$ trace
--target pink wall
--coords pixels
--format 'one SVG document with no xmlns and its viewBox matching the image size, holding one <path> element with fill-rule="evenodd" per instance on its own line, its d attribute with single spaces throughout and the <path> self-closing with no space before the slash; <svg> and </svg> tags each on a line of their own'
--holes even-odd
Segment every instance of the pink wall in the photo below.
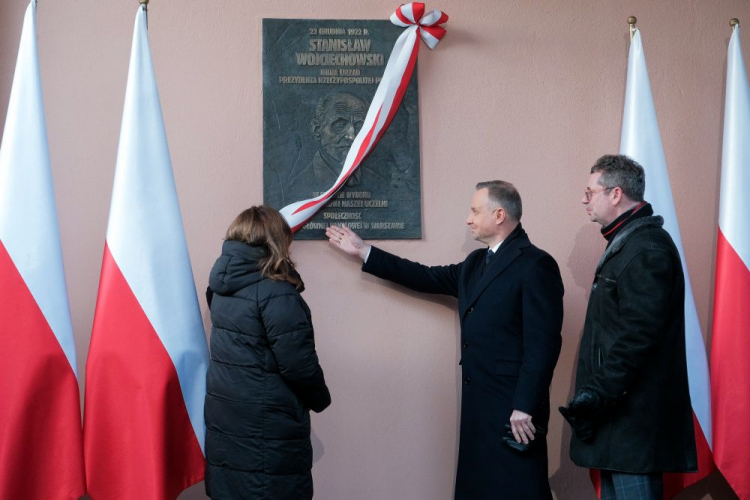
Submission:
<svg viewBox="0 0 750 500">
<path fill-rule="evenodd" d="M 721 148 L 726 52 L 731 16 L 750 22 L 750 4 L 745 0 L 514 1 L 510 2 L 445 0 L 434 6 L 451 14 L 447 37 L 434 52 L 422 50 L 419 65 L 424 239 L 420 241 L 386 241 L 381 247 L 429 264 L 458 262 L 477 246 L 463 223 L 475 181 L 499 178 L 515 182 L 525 202 L 524 224 L 533 242 L 551 253 L 559 262 L 566 288 L 563 350 L 552 386 L 553 409 L 568 399 L 593 266 L 605 246 L 596 226 L 589 223 L 579 202 L 590 164 L 600 155 L 618 150 L 628 45 L 627 15 L 638 16 L 687 259 L 703 332 L 709 335 Z M 458 323 L 453 300 L 410 293 L 360 273 L 356 263 L 345 260 L 323 242 L 297 242 L 292 252 L 308 288 L 304 295 L 313 312 L 319 352 L 335 403 L 325 413 L 313 416 L 316 497 L 326 499 L 451 499 L 456 455 L 459 392 Z M 242 208 L 262 202 L 261 21 L 263 17 L 386 19 L 399 2 L 322 0 L 188 2 L 173 0 L 153 0 L 150 9 L 150 37 L 176 179 L 194 272 L 201 298 L 226 225 Z M 90 337 L 116 153 L 136 1 L 83 2 L 40 0 L 38 11 L 39 42 L 50 146 L 81 380 Z M 586 473 L 567 459 L 570 430 L 555 411 L 550 423 L 550 478 L 557 499 L 594 498 Z M 0 115 L 4 118 L 26 0 L 0 1 Z M 734 498 L 724 482 L 716 476 L 680 498 Z M 181 495 L 183 499 L 204 499 L 202 484 Z M 745 54 L 750 53 L 750 34 L 745 33 Z"/>
</svg>

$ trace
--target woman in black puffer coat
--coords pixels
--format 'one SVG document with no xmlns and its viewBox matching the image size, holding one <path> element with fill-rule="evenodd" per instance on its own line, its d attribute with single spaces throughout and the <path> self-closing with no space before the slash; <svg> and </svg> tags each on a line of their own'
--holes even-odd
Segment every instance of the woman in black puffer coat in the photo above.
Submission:
<svg viewBox="0 0 750 500">
<path fill-rule="evenodd" d="M 312 498 L 313 492 L 309 410 L 320 412 L 330 405 L 331 399 L 315 349 L 310 311 L 300 294 L 303 284 L 288 255 L 293 233 L 279 212 L 265 205 L 244 210 L 230 225 L 220 256 L 211 271 L 207 295 L 212 318 L 211 355 L 207 378 L 207 393 L 205 405 L 206 434 L 206 492 L 213 499 L 302 500 Z"/>
</svg>

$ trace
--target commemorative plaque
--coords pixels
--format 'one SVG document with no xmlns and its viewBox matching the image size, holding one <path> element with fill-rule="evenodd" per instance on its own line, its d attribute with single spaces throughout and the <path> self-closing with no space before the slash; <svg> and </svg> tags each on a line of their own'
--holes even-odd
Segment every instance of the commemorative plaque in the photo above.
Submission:
<svg viewBox="0 0 750 500">
<path fill-rule="evenodd" d="M 335 184 L 354 138 L 360 130 L 394 44 L 403 30 L 387 21 L 300 20 L 280 19 L 263 19 L 263 120 L 264 146 L 263 157 L 264 203 L 279 209 L 294 202 L 314 197 L 325 192 Z M 421 238 L 421 202 L 418 117 L 417 72 L 415 68 L 402 102 L 390 125 L 370 154 L 332 200 L 295 234 L 295 239 L 325 239 L 325 228 L 333 224 L 346 224 L 365 239 L 396 239 Z"/>
</svg>

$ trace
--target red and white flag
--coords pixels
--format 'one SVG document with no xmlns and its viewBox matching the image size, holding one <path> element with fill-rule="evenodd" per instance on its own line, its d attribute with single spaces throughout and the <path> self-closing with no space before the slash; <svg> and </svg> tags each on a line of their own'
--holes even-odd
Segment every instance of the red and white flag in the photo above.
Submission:
<svg viewBox="0 0 750 500">
<path fill-rule="evenodd" d="M 88 493 L 93 500 L 143 500 L 174 499 L 186 488 L 204 478 L 204 427 L 203 410 L 208 352 L 183 228 L 148 40 L 146 10 L 142 5 L 137 11 L 110 212 L 91 342 L 86 367 L 84 439 Z"/>
<path fill-rule="evenodd" d="M 685 281 L 685 342 L 689 389 L 693 411 L 695 436 L 699 469 L 697 473 L 664 474 L 664 498 L 672 498 L 685 488 L 706 477 L 715 469 L 712 458 L 711 411 L 709 371 L 705 346 L 695 303 L 680 233 L 650 85 L 640 30 L 636 30 L 632 39 L 629 54 L 625 100 L 621 136 L 620 153 L 631 157 L 642 165 L 646 174 L 646 184 L 645 199 L 653 205 L 654 213 L 664 218 L 664 229 L 669 232 L 680 254 Z"/>
<path fill-rule="evenodd" d="M 15 72 L 0 153 L 0 352 L 4 353 L 0 367 L 0 498 L 42 500 L 77 499 L 85 493 L 79 386 L 77 382 L 76 354 L 64 273 L 46 130 L 36 38 L 36 3 L 32 0 L 26 10 Z"/>
<path fill-rule="evenodd" d="M 711 362 L 714 443 L 714 455 L 717 466 L 741 500 L 750 500 L 750 221 L 748 214 L 747 194 L 750 190 L 750 91 L 740 43 L 740 27 L 736 26 L 729 42 L 727 62 L 723 147 L 716 266 Z"/>
</svg>

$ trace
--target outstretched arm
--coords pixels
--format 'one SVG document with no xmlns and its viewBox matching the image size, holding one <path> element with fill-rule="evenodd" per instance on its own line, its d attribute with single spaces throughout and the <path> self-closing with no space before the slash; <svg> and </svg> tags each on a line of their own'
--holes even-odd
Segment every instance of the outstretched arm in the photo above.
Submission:
<svg viewBox="0 0 750 500">
<path fill-rule="evenodd" d="M 418 292 L 449 295 L 457 297 L 458 293 L 458 279 L 462 264 L 457 264 L 446 266 L 427 266 L 401 258 L 367 244 L 353 231 L 345 226 L 329 226 L 326 231 L 330 244 L 339 249 L 344 253 L 351 256 L 358 257 L 364 262 L 363 271 L 404 286 Z"/>
</svg>

